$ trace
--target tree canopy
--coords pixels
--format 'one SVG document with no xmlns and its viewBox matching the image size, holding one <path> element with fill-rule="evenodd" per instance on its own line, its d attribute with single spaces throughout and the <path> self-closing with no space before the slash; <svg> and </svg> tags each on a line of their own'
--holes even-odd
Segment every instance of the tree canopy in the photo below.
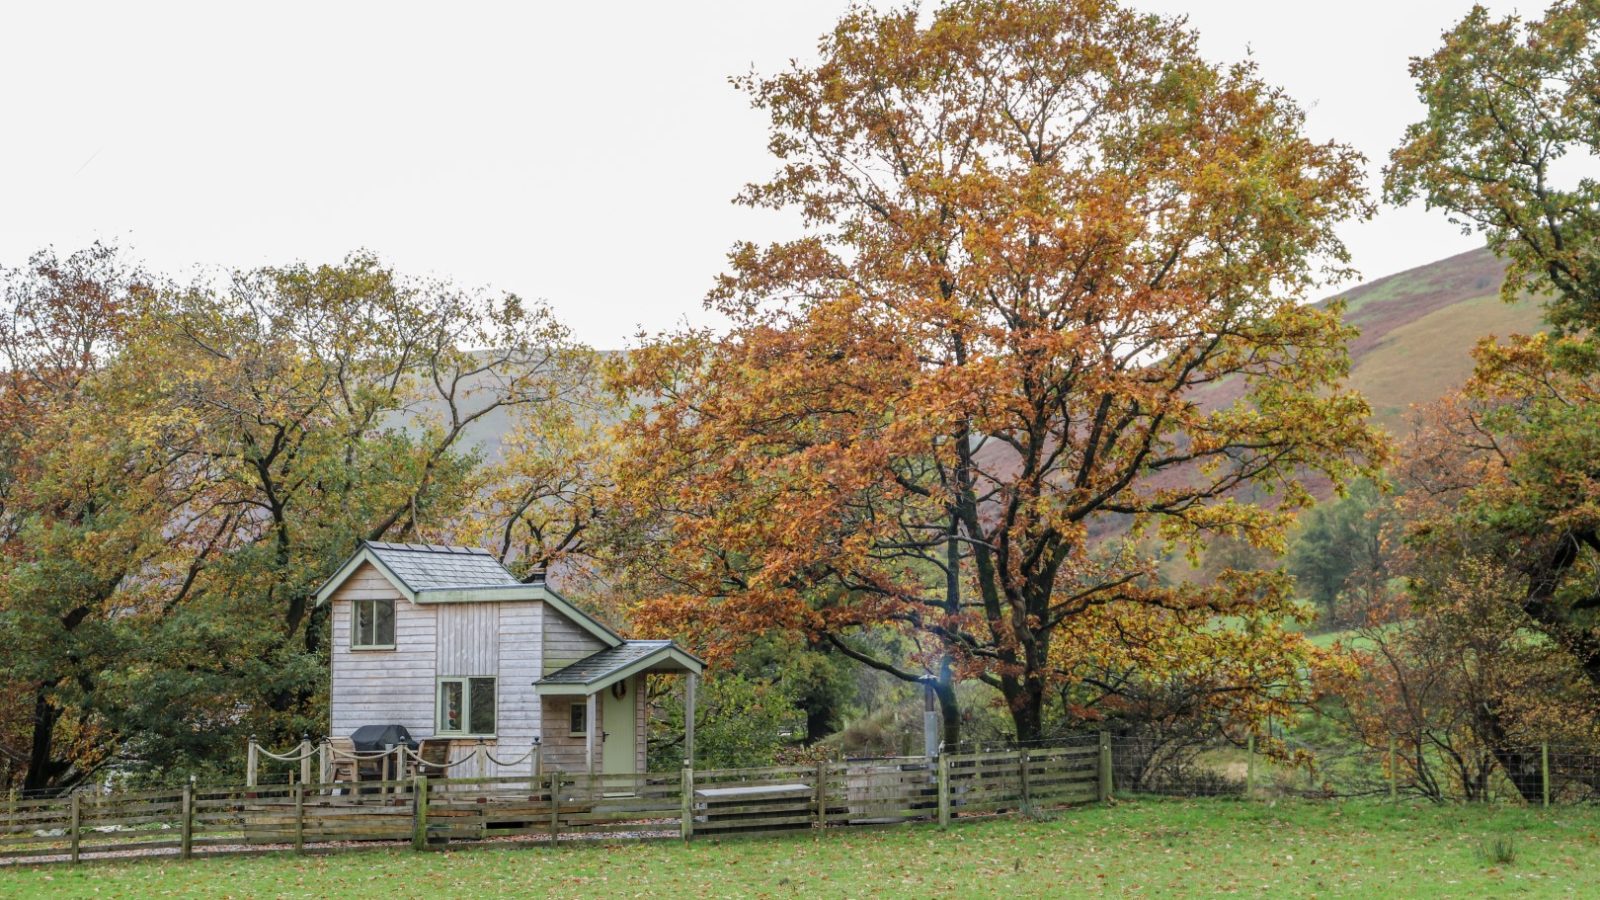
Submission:
<svg viewBox="0 0 1600 900">
<path fill-rule="evenodd" d="M 659 510 L 664 541 L 654 561 L 679 587 L 644 610 L 657 624 L 729 637 L 772 626 L 817 632 L 852 653 L 851 633 L 881 626 L 904 631 L 923 650 L 910 677 L 936 681 L 941 660 L 1002 690 L 1023 740 L 1040 736 L 1046 701 L 1084 653 L 1064 638 L 1090 617 L 1146 619 L 1191 632 L 1218 616 L 1283 614 L 1286 581 L 1269 573 L 1234 573 L 1210 586 L 1161 584 L 1131 539 L 1145 533 L 1192 547 L 1219 533 L 1276 545 L 1292 511 L 1309 503 L 1308 472 L 1343 482 L 1382 453 L 1361 398 L 1342 388 L 1347 333 L 1336 312 L 1304 305 L 1306 292 L 1345 271 L 1334 224 L 1367 211 L 1355 151 L 1304 137 L 1300 109 L 1247 65 L 1206 62 L 1183 24 L 1090 0 L 967 1 L 939 8 L 924 25 L 914 10 L 854 10 L 820 43 L 818 64 L 737 80 L 769 118 L 775 177 L 745 190 L 741 203 L 799 209 L 806 234 L 771 246 L 739 245 L 709 302 L 734 322 L 730 334 L 684 333 L 642 350 L 622 386 L 663 399 L 630 420 L 630 503 Z M 1245 488 L 1276 493 L 1274 503 L 1240 502 Z"/>
</svg>

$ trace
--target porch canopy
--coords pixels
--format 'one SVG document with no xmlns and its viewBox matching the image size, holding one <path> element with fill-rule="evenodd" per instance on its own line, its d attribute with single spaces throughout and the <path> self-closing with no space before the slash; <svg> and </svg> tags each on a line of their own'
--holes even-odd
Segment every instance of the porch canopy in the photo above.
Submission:
<svg viewBox="0 0 1600 900">
<path fill-rule="evenodd" d="M 616 683 L 640 674 L 682 674 L 687 676 L 685 687 L 685 765 L 693 767 L 696 682 L 704 667 L 704 662 L 668 640 L 626 640 L 618 645 L 601 650 L 551 673 L 533 684 L 539 696 L 585 697 L 587 722 L 596 722 L 596 696 Z M 588 768 L 592 773 L 595 762 L 595 728 L 589 727 L 585 736 L 585 749 Z"/>
</svg>

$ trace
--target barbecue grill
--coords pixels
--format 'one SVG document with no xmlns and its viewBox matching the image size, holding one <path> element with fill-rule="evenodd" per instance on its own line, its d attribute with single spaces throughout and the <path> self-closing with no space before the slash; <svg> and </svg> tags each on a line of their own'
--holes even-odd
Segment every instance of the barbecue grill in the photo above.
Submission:
<svg viewBox="0 0 1600 900">
<path fill-rule="evenodd" d="M 352 733 L 351 740 L 356 751 L 362 753 L 384 752 L 397 745 L 403 745 L 414 752 L 420 744 L 410 736 L 406 728 L 399 724 L 361 726 Z"/>
</svg>

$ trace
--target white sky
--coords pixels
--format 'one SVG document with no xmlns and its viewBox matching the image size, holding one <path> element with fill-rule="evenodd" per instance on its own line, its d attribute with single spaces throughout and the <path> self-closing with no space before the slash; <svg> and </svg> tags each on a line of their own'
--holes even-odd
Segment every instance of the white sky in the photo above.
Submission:
<svg viewBox="0 0 1600 900">
<path fill-rule="evenodd" d="M 793 232 L 787 217 L 730 205 L 741 184 L 768 175 L 764 122 L 725 81 L 731 73 L 778 70 L 791 56 L 807 57 L 847 0 L 615 0 L 605 3 L 398 4 L 314 3 L 7 3 L 0 15 L 0 264 L 17 265 L 42 245 L 68 252 L 97 238 L 114 240 L 156 269 L 178 275 L 200 267 L 336 260 L 357 246 L 373 249 L 402 270 L 546 298 L 578 337 L 600 347 L 622 347 L 636 331 L 710 320 L 700 302 L 734 240 L 773 240 Z M 1347 140 L 1379 165 L 1419 108 L 1406 73 L 1407 57 L 1433 50 L 1440 32 L 1471 8 L 1469 0 L 1352 0 L 1318 4 L 1273 0 L 1134 0 L 1145 10 L 1188 14 L 1210 59 L 1229 62 L 1252 51 L 1263 73 L 1306 105 L 1312 136 Z M 1376 277 L 1472 248 L 1477 242 L 1421 208 L 1389 211 L 1344 231 L 1364 278 Z M 1512 0 L 1490 0 L 1495 12 L 1512 12 Z"/>
</svg>

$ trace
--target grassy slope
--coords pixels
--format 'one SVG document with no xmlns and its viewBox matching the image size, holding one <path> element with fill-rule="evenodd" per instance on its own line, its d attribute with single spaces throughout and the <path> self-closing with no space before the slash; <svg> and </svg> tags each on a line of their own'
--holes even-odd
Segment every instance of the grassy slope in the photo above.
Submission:
<svg viewBox="0 0 1600 900">
<path fill-rule="evenodd" d="M 1503 268 L 1487 251 L 1474 251 L 1374 281 L 1341 295 L 1347 304 L 1346 319 L 1362 331 L 1352 346 L 1351 383 L 1370 400 L 1376 421 L 1398 434 L 1412 405 L 1429 403 L 1461 384 L 1471 372 L 1470 349 L 1483 337 L 1533 332 L 1540 327 L 1540 305 L 1530 300 L 1505 305 L 1497 296 Z"/>
<path fill-rule="evenodd" d="M 1003 820 L 961 825 L 944 834 L 927 825 L 784 839 L 576 847 L 557 851 L 527 848 L 427 854 L 383 850 L 331 857 L 281 857 L 0 870 L 0 896 L 233 896 L 237 897 L 592 896 L 739 897 L 998 896 L 1010 898 L 1121 893 L 1180 896 L 1233 892 L 1253 896 L 1557 896 L 1587 893 L 1600 879 L 1600 808 L 1576 807 L 1540 812 L 1519 808 L 1212 801 L 1144 801 L 1066 812 L 1047 822 Z M 1495 865 L 1481 855 L 1486 835 L 1512 835 L 1518 856 L 1511 865 Z"/>
</svg>

